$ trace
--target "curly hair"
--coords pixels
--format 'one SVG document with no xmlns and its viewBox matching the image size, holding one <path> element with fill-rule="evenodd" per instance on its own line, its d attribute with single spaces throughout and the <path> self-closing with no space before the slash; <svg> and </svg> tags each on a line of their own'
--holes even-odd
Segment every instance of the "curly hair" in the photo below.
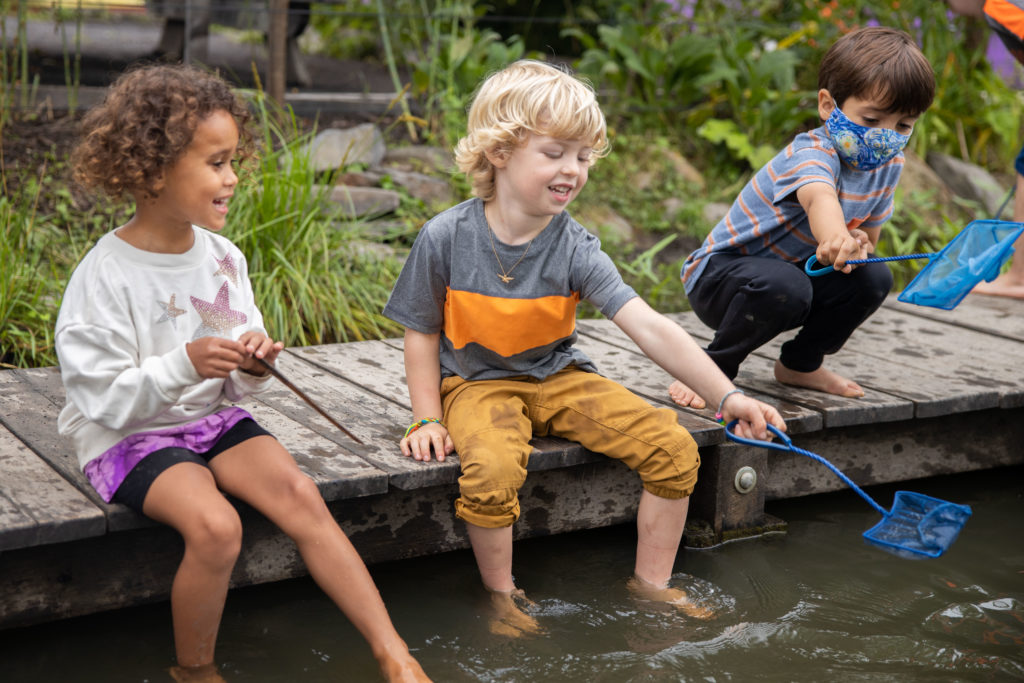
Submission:
<svg viewBox="0 0 1024 683">
<path fill-rule="evenodd" d="M 189 65 L 144 65 L 122 74 L 110 87 L 102 103 L 88 112 L 82 122 L 82 139 L 73 152 L 71 158 L 74 179 L 88 188 L 101 190 L 115 199 L 139 193 L 154 197 L 156 186 L 165 171 L 181 157 L 191 142 L 198 124 L 213 112 L 224 110 L 233 117 L 239 130 L 239 155 L 244 159 L 252 155 L 254 142 L 249 126 L 252 116 L 246 105 L 232 90 L 230 85 L 219 76 Z"/>
<path fill-rule="evenodd" d="M 473 194 L 487 202 L 494 198 L 494 167 L 488 158 L 488 154 L 508 155 L 531 134 L 548 135 L 556 138 L 585 141 L 593 147 L 592 157 L 596 159 L 608 154 L 606 123 L 592 87 L 563 69 L 537 60 L 519 60 L 487 78 L 476 93 L 469 111 L 467 133 L 457 144 L 455 154 L 458 168 L 467 175 L 471 183 Z"/>
</svg>

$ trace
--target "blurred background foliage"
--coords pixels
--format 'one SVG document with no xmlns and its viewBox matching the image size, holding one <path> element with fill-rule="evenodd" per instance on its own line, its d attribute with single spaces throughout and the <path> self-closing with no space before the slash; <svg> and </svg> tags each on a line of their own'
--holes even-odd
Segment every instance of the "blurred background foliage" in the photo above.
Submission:
<svg viewBox="0 0 1024 683">
<path fill-rule="evenodd" d="M 555 3 L 538 0 L 344 0 L 312 5 L 304 49 L 387 66 L 397 90 L 408 93 L 410 110 L 391 119 L 389 133 L 450 150 L 465 128 L 466 108 L 483 77 L 522 56 L 567 64 L 596 87 L 611 128 L 612 154 L 598 163 L 573 213 L 598 217 L 606 208 L 625 218 L 636 231 L 630 238 L 604 230 L 598 218 L 591 223 L 631 284 L 660 311 L 679 311 L 687 307 L 678 276 L 680 262 L 714 225 L 709 205 L 729 204 L 752 173 L 800 131 L 817 126 L 815 98 L 818 63 L 828 46 L 855 27 L 874 23 L 903 29 L 915 38 L 936 70 L 938 89 L 933 107 L 919 120 L 908 148 L 921 159 L 934 150 L 980 165 L 1009 187 L 1024 120 L 1020 66 L 992 49 L 991 33 L 982 21 L 954 15 L 945 3 L 932 0 L 830 0 L 561 0 Z M 255 228 L 238 242 L 250 257 L 254 282 L 268 282 L 257 294 L 287 343 L 322 343 L 394 334 L 397 330 L 379 315 L 404 251 L 430 213 L 417 202 L 403 202 L 404 231 L 373 238 L 359 221 L 342 218 L 312 186 L 332 183 L 292 160 L 310 133 L 286 113 L 268 113 L 261 93 L 256 93 L 266 153 L 250 178 L 250 189 L 233 201 L 233 214 Z M 128 210 L 98 201 L 82 202 L 67 190 L 61 158 L 16 171 L 0 165 L 4 192 L 0 207 L 5 267 L 0 278 L 0 361 L 14 366 L 54 364 L 50 329 L 69 270 L 99 234 L 120 222 Z M 886 227 L 880 251 L 887 254 L 937 250 L 971 219 L 988 217 L 980 206 L 964 201 L 942 201 L 937 190 L 898 191 L 896 215 Z M 33 88 L 24 75 L 29 53 L 19 28 L 30 12 L 50 16 L 67 38 L 67 88 L 77 87 L 75 22 L 83 17 L 82 2 L 55 5 L 2 1 L 6 46 L 1 64 L 0 131 L 17 117 L 17 104 Z M 894 267 L 900 287 L 924 264 L 909 260 Z M 393 255 L 363 248 L 367 240 L 385 242 Z M 700 175 L 700 183 L 680 173 L 680 157 Z M 457 194 L 466 197 L 466 182 L 451 178 Z"/>
</svg>

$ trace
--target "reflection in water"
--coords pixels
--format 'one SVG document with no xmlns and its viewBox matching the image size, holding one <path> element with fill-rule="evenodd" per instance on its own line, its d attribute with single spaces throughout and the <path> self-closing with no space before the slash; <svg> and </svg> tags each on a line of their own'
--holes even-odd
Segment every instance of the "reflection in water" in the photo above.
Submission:
<svg viewBox="0 0 1024 683">
<path fill-rule="evenodd" d="M 510 640 L 488 632 L 489 607 L 469 551 L 372 567 L 373 573 L 401 634 L 436 681 L 637 683 L 678 681 L 909 680 L 957 681 L 1024 680 L 1024 502 L 1024 467 L 907 483 L 904 488 L 971 505 L 975 512 L 951 550 L 938 559 L 903 560 L 864 542 L 860 534 L 878 521 L 878 515 L 850 491 L 772 503 L 769 512 L 789 522 L 789 532 L 680 554 L 672 584 L 714 615 L 701 621 L 668 606 L 636 598 L 625 586 L 632 569 L 635 530 L 626 526 L 517 543 L 516 579 L 536 605 L 530 609 L 547 634 Z M 229 682 L 378 681 L 374 662 L 358 633 L 308 579 L 231 592 L 221 632 L 217 658 Z M 159 605 L 0 633 L 2 681 L 163 681 L 173 656 L 168 607 Z M 870 494 L 886 506 L 897 487 L 873 487 Z"/>
</svg>

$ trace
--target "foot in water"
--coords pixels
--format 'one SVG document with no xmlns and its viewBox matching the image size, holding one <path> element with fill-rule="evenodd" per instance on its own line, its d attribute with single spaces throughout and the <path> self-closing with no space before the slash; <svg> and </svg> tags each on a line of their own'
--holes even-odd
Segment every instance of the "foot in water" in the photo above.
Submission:
<svg viewBox="0 0 1024 683">
<path fill-rule="evenodd" d="M 1024 275 L 1020 274 L 1016 274 L 1011 271 L 998 276 L 995 280 L 988 282 L 981 282 L 973 288 L 972 292 L 989 296 L 1003 296 L 1003 297 L 1024 299 Z"/>
<path fill-rule="evenodd" d="M 405 649 L 404 651 L 378 658 L 382 678 L 389 683 L 432 683 L 430 679 L 413 656 Z"/>
<path fill-rule="evenodd" d="M 701 409 L 706 406 L 706 402 L 691 389 L 680 381 L 676 380 L 669 387 L 668 392 L 673 401 L 677 404 L 684 407 L 691 407 L 697 409 Z"/>
<path fill-rule="evenodd" d="M 535 603 L 527 598 L 524 591 L 520 589 L 515 589 L 509 592 L 490 591 L 491 601 L 494 614 L 489 625 L 492 633 L 514 638 L 543 634 L 543 629 L 534 617 L 526 613 L 526 609 L 534 607 Z"/>
<path fill-rule="evenodd" d="M 785 367 L 780 360 L 775 360 L 774 373 L 777 380 L 783 384 L 811 389 L 845 397 L 856 398 L 864 396 L 864 390 L 854 381 L 843 377 L 823 367 L 811 372 L 799 372 Z"/>
<path fill-rule="evenodd" d="M 225 679 L 220 675 L 216 663 L 195 667 L 172 666 L 168 671 L 172 679 L 177 683 L 226 683 Z"/>
<path fill-rule="evenodd" d="M 683 590 L 667 586 L 657 586 L 634 575 L 627 583 L 627 587 L 636 598 L 649 601 L 661 603 L 678 609 L 688 616 L 703 620 L 709 619 L 714 616 L 714 612 L 692 601 Z"/>
</svg>

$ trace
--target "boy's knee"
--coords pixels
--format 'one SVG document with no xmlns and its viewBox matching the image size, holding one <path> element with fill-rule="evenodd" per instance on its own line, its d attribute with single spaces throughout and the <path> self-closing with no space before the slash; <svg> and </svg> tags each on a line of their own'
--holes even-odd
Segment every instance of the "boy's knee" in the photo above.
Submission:
<svg viewBox="0 0 1024 683">
<path fill-rule="evenodd" d="M 500 528 L 513 525 L 520 515 L 520 508 L 517 489 L 497 489 L 492 491 L 478 492 L 462 492 L 460 498 L 456 500 L 455 510 L 456 516 L 466 522 L 482 528 Z"/>
<path fill-rule="evenodd" d="M 526 480 L 526 455 L 494 450 L 494 444 L 488 447 L 460 450 L 462 473 L 459 479 L 460 497 L 456 504 L 456 514 L 460 519 L 485 528 L 494 528 L 511 525 L 519 516 L 518 491 Z"/>
<path fill-rule="evenodd" d="M 870 263 L 863 266 L 854 271 L 858 276 L 858 286 L 857 290 L 865 303 L 879 305 L 883 302 L 893 288 L 894 278 L 891 269 L 884 263 Z"/>
<path fill-rule="evenodd" d="M 688 497 L 692 493 L 697 481 L 700 459 L 698 448 L 695 442 L 688 432 L 679 428 L 683 432 L 678 440 L 655 452 L 638 470 L 644 489 L 661 498 L 676 499 Z"/>
</svg>

